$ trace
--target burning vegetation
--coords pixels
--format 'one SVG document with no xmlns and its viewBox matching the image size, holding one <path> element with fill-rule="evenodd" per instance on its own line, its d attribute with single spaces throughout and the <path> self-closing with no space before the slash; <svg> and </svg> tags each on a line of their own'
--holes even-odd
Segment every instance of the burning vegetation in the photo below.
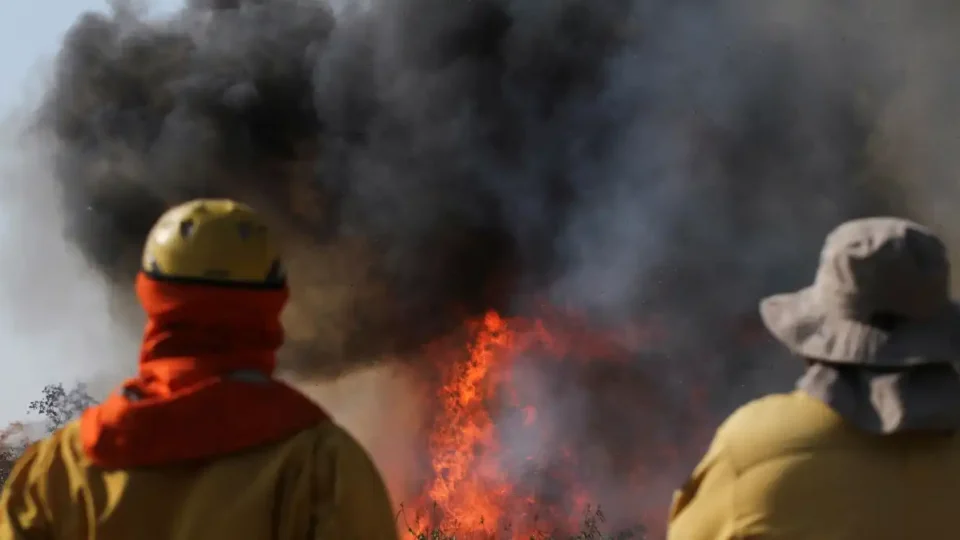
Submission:
<svg viewBox="0 0 960 540">
<path fill-rule="evenodd" d="M 506 318 L 491 310 L 481 317 L 467 322 L 458 332 L 429 344 L 423 356 L 437 362 L 433 414 L 427 430 L 424 483 L 418 496 L 401 507 L 402 526 L 419 539 L 448 538 L 522 540 L 572 537 L 585 533 L 587 538 L 644 538 L 644 527 L 628 527 L 611 536 L 605 530 L 603 511 L 593 506 L 598 499 L 591 486 L 591 473 L 579 457 L 580 444 L 565 428 L 563 418 L 556 416 L 547 388 L 538 388 L 523 380 L 528 373 L 542 373 L 545 365 L 561 374 L 581 373 L 585 359 L 613 369 L 632 360 L 631 352 L 620 341 L 627 336 L 596 334 L 578 324 L 563 332 L 558 325 L 574 318 L 555 312 L 545 319 Z M 630 456 L 630 463 L 640 464 L 639 456 Z M 546 454 L 541 448 L 553 448 Z"/>
<path fill-rule="evenodd" d="M 928 168 L 923 190 L 902 179 L 919 170 L 902 134 L 919 135 L 898 111 L 918 111 L 891 78 L 910 58 L 902 47 L 879 63 L 873 35 L 832 11 L 847 9 L 852 19 L 867 12 L 892 35 L 930 26 L 927 16 L 906 22 L 871 3 L 826 8 L 815 1 L 796 13 L 740 1 L 374 0 L 333 5 L 322 0 L 195 2 L 169 18 L 150 18 L 120 4 L 110 14 L 85 14 L 68 33 L 58 58 L 54 79 L 35 120 L 38 133 L 50 139 L 68 237 L 115 288 L 119 306 L 128 301 L 142 239 L 163 208 L 197 196 L 228 196 L 249 202 L 266 214 L 286 240 L 293 299 L 285 320 L 290 340 L 283 361 L 302 377 L 334 377 L 390 358 L 403 362 L 427 383 L 429 417 L 423 432 L 422 486 L 403 512 L 411 532 L 522 538 L 546 532 L 574 533 L 598 503 L 613 527 L 661 523 L 670 494 L 701 450 L 718 417 L 759 391 L 785 388 L 793 369 L 756 337 L 756 298 L 806 281 L 823 234 L 844 219 L 870 214 L 924 211 L 934 187 L 949 176 Z"/>
<path fill-rule="evenodd" d="M 556 534 L 572 535 L 581 528 L 580 516 L 589 515 L 592 498 L 586 489 L 573 447 L 555 422 L 538 421 L 538 396 L 513 379 L 524 370 L 518 363 L 527 362 L 555 362 L 554 369 L 594 345 L 601 361 L 625 361 L 603 343 L 583 340 L 583 336 L 550 334 L 543 321 L 506 320 L 493 311 L 466 325 L 467 345 L 459 351 L 460 336 L 433 345 L 427 356 L 441 360 L 438 370 L 441 377 L 429 443 L 431 477 L 416 506 L 427 514 L 418 513 L 410 529 L 419 536 L 446 532 L 452 536 L 517 540 L 552 537 Z M 548 461 L 537 450 L 543 446 L 558 448 Z M 529 440 L 528 444 L 514 444 L 518 436 Z"/>
</svg>

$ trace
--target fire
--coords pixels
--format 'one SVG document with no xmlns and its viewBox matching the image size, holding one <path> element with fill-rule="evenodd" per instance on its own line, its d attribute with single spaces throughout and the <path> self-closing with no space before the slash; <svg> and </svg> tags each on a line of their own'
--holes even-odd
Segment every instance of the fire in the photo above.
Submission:
<svg viewBox="0 0 960 540">
<path fill-rule="evenodd" d="M 492 370 L 504 357 L 514 340 L 503 319 L 494 313 L 488 313 L 478 330 L 476 341 L 468 347 L 468 357 L 465 362 L 451 365 L 440 395 L 442 412 L 430 441 L 435 479 L 427 492 L 429 498 L 441 511 L 443 516 L 438 528 L 457 528 L 472 531 L 484 531 L 501 519 L 505 499 L 510 496 L 511 486 L 504 474 L 492 463 L 483 459 L 499 450 L 493 421 L 487 408 L 487 402 L 495 397 Z"/>
<path fill-rule="evenodd" d="M 552 531 L 577 531 L 590 498 L 575 478 L 576 456 L 566 448 L 550 448 L 554 464 L 549 475 L 562 495 L 540 493 L 517 477 L 524 464 L 537 462 L 537 455 L 516 455 L 516 449 L 504 445 L 503 417 L 516 418 L 510 425 L 511 432 L 529 432 L 531 437 L 544 437 L 540 411 L 520 394 L 513 378 L 519 363 L 532 357 L 561 359 L 574 356 L 591 359 L 616 357 L 617 347 L 611 346 L 608 339 L 580 335 L 573 329 L 564 328 L 563 333 L 550 333 L 545 322 L 538 320 L 507 319 L 489 311 L 482 319 L 467 324 L 467 345 L 440 345 L 429 352 L 437 361 L 440 376 L 437 412 L 429 438 L 432 475 L 423 492 L 420 503 L 429 515 L 419 521 L 413 532 L 442 531 L 459 539 L 527 540 L 531 538 L 544 538 Z"/>
</svg>

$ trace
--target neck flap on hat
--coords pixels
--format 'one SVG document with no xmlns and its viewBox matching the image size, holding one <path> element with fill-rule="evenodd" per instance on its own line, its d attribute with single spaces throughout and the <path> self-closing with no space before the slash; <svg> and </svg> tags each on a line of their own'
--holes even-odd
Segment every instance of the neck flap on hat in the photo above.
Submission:
<svg viewBox="0 0 960 540">
<path fill-rule="evenodd" d="M 857 428 L 870 433 L 886 435 L 907 432 L 960 432 L 960 375 L 955 367 L 949 364 L 932 364 L 885 371 L 874 371 L 858 366 L 840 366 L 826 363 L 814 362 L 796 384 L 799 390 L 824 403 Z"/>
<path fill-rule="evenodd" d="M 283 343 L 283 331 L 278 318 L 288 296 L 286 289 L 241 289 L 155 281 L 142 274 L 137 277 L 136 291 L 148 317 L 141 350 L 138 375 L 128 380 L 101 404 L 86 410 L 80 420 L 83 450 L 96 465 L 111 468 L 127 468 L 206 459 L 281 440 L 328 418 L 323 410 L 295 389 L 271 377 L 275 367 L 275 351 Z"/>
</svg>

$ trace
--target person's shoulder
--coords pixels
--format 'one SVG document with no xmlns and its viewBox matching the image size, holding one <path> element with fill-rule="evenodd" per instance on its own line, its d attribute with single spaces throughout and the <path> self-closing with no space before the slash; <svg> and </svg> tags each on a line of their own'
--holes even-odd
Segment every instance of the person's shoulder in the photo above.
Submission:
<svg viewBox="0 0 960 540">
<path fill-rule="evenodd" d="M 763 428 L 769 429 L 781 427 L 795 430 L 799 427 L 812 426 L 824 427 L 842 424 L 840 417 L 826 405 L 800 391 L 788 393 L 770 394 L 751 401 L 743 405 L 733 412 L 721 426 L 720 431 L 732 436 L 741 435 L 747 432 L 756 432 Z"/>
<path fill-rule="evenodd" d="M 324 447 L 329 449 L 352 454 L 355 454 L 366 457 L 367 453 L 366 448 L 345 428 L 333 420 L 330 420 L 318 426 L 318 433 L 322 438 Z"/>
<path fill-rule="evenodd" d="M 841 438 L 849 436 L 849 430 L 840 416 L 823 403 L 799 391 L 788 393 L 768 395 L 747 403 L 732 413 L 717 431 L 717 438 L 739 464 L 739 468 L 747 467 L 753 463 L 788 454 L 805 451 L 814 447 L 831 444 Z"/>
<path fill-rule="evenodd" d="M 308 445 L 318 450 L 322 453 L 355 452 L 365 452 L 363 446 L 344 428 L 338 423 L 331 419 L 326 419 L 313 426 L 303 430 L 293 437 L 291 442 L 298 445 Z"/>
<path fill-rule="evenodd" d="M 31 443 L 24 454 L 36 455 L 37 458 L 59 455 L 65 452 L 71 454 L 80 444 L 80 437 L 79 420 L 74 420 L 53 431 L 46 436 Z"/>
<path fill-rule="evenodd" d="M 74 455 L 79 447 L 79 431 L 78 422 L 71 422 L 40 439 L 30 442 L 18 457 L 14 469 L 26 478 L 32 478 L 37 475 L 43 476 L 56 462 L 60 462 Z"/>
<path fill-rule="evenodd" d="M 370 454 L 363 444 L 346 429 L 331 419 L 307 430 L 299 436 L 312 448 L 314 458 L 317 462 L 327 464 L 321 467 L 325 470 L 336 470 L 349 477 L 360 479 L 369 477 L 379 479 L 379 470 Z"/>
</svg>

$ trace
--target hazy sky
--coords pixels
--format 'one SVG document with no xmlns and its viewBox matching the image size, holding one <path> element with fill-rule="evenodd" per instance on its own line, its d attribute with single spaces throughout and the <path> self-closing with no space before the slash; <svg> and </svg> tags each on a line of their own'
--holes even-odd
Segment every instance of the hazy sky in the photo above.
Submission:
<svg viewBox="0 0 960 540">
<path fill-rule="evenodd" d="M 103 310 L 103 293 L 70 283 L 51 287 L 42 283 L 46 290 L 36 294 L 46 303 L 22 309 L 16 291 L 36 285 L 30 276 L 51 276 L 50 265 L 68 265 L 64 255 L 38 255 L 39 251 L 64 252 L 64 244 L 57 242 L 57 227 L 39 231 L 26 225 L 25 205 L 19 203 L 23 187 L 12 179 L 28 166 L 20 165 L 14 143 L 17 124 L 11 117 L 28 109 L 43 90 L 43 79 L 57 51 L 64 33 L 83 11 L 108 9 L 104 0 L 38 0 L 24 1 L 2 0 L 0 4 L 0 117 L 3 121 L 3 138 L 0 142 L 0 162 L 5 178 L 0 178 L 0 243 L 0 277 L 6 288 L 0 306 L 0 428 L 8 421 L 23 418 L 27 404 L 38 397 L 44 384 L 60 381 L 73 383 L 96 364 L 97 350 L 111 346 L 109 322 L 103 317 L 91 317 L 98 322 L 82 321 L 84 310 Z M 182 5 L 182 0 L 154 0 L 150 5 L 154 11 L 170 11 Z M 54 275 L 59 281 L 68 281 L 72 275 Z M 44 320 L 50 321 L 49 325 L 37 324 Z"/>
</svg>

